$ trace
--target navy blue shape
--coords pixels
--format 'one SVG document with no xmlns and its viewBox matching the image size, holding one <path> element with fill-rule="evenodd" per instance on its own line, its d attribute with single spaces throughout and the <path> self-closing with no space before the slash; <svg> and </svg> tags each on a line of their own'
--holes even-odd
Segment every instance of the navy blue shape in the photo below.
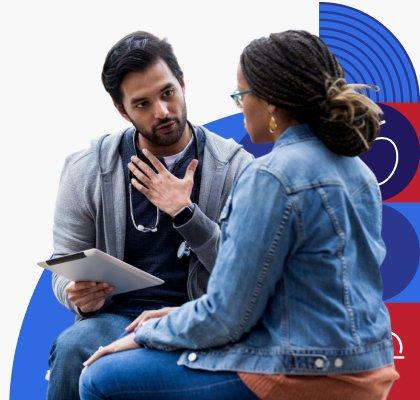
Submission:
<svg viewBox="0 0 420 400">
<path fill-rule="evenodd" d="M 387 300 L 397 295 L 407 288 L 416 274 L 419 264 L 420 254 L 419 239 L 412 225 L 403 214 L 392 208 L 383 204 L 383 224 L 382 235 L 387 248 L 387 253 L 384 261 L 381 267 L 381 273 L 383 281 L 383 299 Z"/>
<path fill-rule="evenodd" d="M 406 188 L 414 177 L 418 168 L 420 152 L 417 134 L 408 119 L 397 110 L 389 105 L 381 104 L 384 115 L 385 124 L 381 126 L 380 137 L 392 139 L 398 149 L 399 161 L 395 172 L 389 180 L 381 185 L 381 189 L 383 200 L 388 199 L 396 195 Z M 391 173 L 395 163 L 396 155 L 392 144 L 388 141 L 379 139 L 375 141 L 370 150 L 362 154 L 361 157 L 375 174 L 379 182 L 383 182 Z"/>
<path fill-rule="evenodd" d="M 418 265 L 416 273 L 413 278 L 406 287 L 406 288 L 396 295 L 387 299 L 387 303 L 411 303 L 420 302 L 420 265 Z M 420 237 L 420 203 L 387 203 L 386 206 L 395 210 L 402 214 L 410 223 L 414 229 L 418 238 Z M 418 245 L 418 240 L 417 241 L 417 247 Z"/>
<path fill-rule="evenodd" d="M 381 87 L 382 91 L 378 93 L 369 91 L 368 95 L 375 101 L 388 102 L 420 102 L 419 86 L 415 71 L 409 56 L 401 44 L 392 32 L 376 19 L 361 11 L 351 7 L 339 4 L 324 2 L 320 2 L 320 14 L 319 27 L 320 37 L 329 45 L 336 56 L 340 61 L 345 71 L 353 71 L 351 75 L 347 73 L 348 82 L 359 83 L 373 83 Z M 356 75 L 368 77 L 374 81 L 366 81 L 362 82 L 353 80 Z"/>
</svg>

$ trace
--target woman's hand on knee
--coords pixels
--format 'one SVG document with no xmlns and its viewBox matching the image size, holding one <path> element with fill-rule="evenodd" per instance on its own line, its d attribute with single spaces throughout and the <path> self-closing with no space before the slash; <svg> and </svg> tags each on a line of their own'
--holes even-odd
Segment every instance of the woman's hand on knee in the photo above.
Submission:
<svg viewBox="0 0 420 400">
<path fill-rule="evenodd" d="M 173 311 L 179 308 L 180 307 L 166 307 L 156 310 L 148 310 L 143 312 L 129 325 L 124 329 L 128 332 L 134 332 L 143 324 L 147 321 L 154 318 L 161 318 L 167 315 Z"/>
<path fill-rule="evenodd" d="M 136 349 L 140 347 L 134 340 L 134 332 L 121 338 L 104 347 L 100 347 L 90 358 L 83 363 L 84 367 L 88 367 L 100 358 L 109 354 L 127 350 Z"/>
</svg>

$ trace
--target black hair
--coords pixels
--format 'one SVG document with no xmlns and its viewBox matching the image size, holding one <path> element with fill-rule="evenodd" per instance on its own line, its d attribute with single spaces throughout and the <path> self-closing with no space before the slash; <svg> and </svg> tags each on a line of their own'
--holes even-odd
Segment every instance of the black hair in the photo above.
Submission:
<svg viewBox="0 0 420 400">
<path fill-rule="evenodd" d="M 161 39 L 147 32 L 141 31 L 137 31 L 126 36 L 117 42 L 109 51 L 105 60 L 102 72 L 102 81 L 105 88 L 115 103 L 122 104 L 122 95 L 120 87 L 122 81 L 126 74 L 130 72 L 141 72 L 145 70 L 160 59 L 166 62 L 169 68 L 180 83 L 183 84 L 183 73 L 174 54 L 172 47 L 165 39 Z"/>
<path fill-rule="evenodd" d="M 373 87 L 363 84 L 348 84 L 344 78 L 344 72 L 338 61 L 326 45 L 320 38 L 305 31 L 297 31 L 289 30 L 252 41 L 244 50 L 240 59 L 241 70 L 247 82 L 255 95 L 287 113 L 290 117 L 302 123 L 308 123 L 315 135 L 332 151 L 341 155 L 354 156 L 369 148 L 379 131 L 381 110 L 373 101 L 358 91 Z"/>
</svg>

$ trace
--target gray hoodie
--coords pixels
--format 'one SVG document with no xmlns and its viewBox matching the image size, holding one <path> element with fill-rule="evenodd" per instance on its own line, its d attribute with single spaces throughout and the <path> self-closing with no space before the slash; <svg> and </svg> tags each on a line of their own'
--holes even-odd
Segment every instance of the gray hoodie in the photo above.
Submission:
<svg viewBox="0 0 420 400">
<path fill-rule="evenodd" d="M 124 256 L 126 221 L 125 182 L 122 163 L 118 148 L 125 130 L 115 134 L 103 136 L 93 141 L 90 148 L 73 154 L 67 157 L 62 172 L 56 204 L 53 229 L 54 251 L 53 258 L 92 248 L 96 248 L 122 260 Z M 232 139 L 225 139 L 200 126 L 194 126 L 195 130 L 200 129 L 204 131 L 206 138 L 202 167 L 202 172 L 198 207 L 196 207 L 192 218 L 185 224 L 175 228 L 184 238 L 192 249 L 190 260 L 187 288 L 190 300 L 199 297 L 206 291 L 207 283 L 217 255 L 217 248 L 220 231 L 217 222 L 222 208 L 229 194 L 234 178 L 254 158 Z M 59 301 L 68 308 L 79 314 L 77 308 L 68 300 L 65 289 L 70 280 L 53 274 L 52 284 L 54 293 Z"/>
</svg>

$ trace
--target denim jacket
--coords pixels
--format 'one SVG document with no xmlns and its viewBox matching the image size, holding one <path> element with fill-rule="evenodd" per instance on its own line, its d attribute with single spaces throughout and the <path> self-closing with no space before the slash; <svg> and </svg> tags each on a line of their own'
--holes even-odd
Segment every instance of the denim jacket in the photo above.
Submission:
<svg viewBox="0 0 420 400">
<path fill-rule="evenodd" d="M 177 364 L 200 369 L 307 375 L 353 373 L 379 368 L 393 363 L 393 352 L 389 316 L 382 299 L 382 282 L 379 268 L 385 256 L 385 249 L 381 234 L 381 196 L 376 177 L 358 157 L 339 156 L 328 150 L 305 124 L 288 128 L 280 137 L 269 154 L 253 161 L 242 173 L 234 185 L 220 218 L 221 230 L 219 252 L 206 294 L 161 319 L 151 320 L 137 331 L 135 341 L 146 346 L 164 350 L 185 349 Z"/>
</svg>

